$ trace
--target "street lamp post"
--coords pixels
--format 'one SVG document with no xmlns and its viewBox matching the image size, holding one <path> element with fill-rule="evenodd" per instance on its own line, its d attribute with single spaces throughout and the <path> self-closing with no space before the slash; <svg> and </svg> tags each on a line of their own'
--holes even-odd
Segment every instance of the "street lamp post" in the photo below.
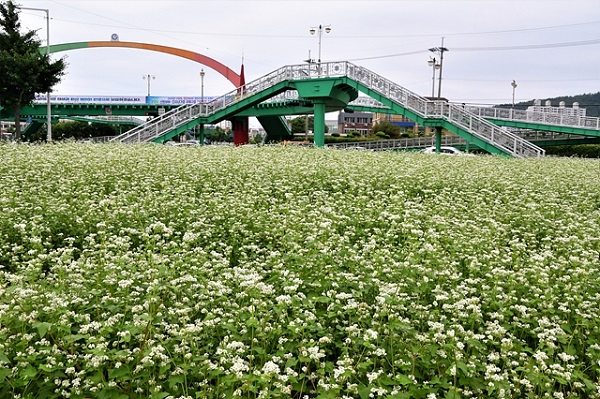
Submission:
<svg viewBox="0 0 600 399">
<path fill-rule="evenodd" d="M 204 82 L 205 72 L 202 68 L 200 72 L 201 84 L 201 103 L 204 103 Z"/>
<path fill-rule="evenodd" d="M 449 51 L 449 49 L 445 47 L 444 46 L 444 37 L 442 37 L 442 40 L 441 47 L 438 47 L 430 48 L 429 51 L 433 52 L 440 55 L 440 61 L 438 91 L 438 99 L 442 98 L 441 97 L 442 80 L 443 62 L 443 58 L 444 52 Z"/>
<path fill-rule="evenodd" d="M 435 57 L 429 60 L 428 63 L 429 66 L 432 67 L 433 72 L 432 79 L 432 91 L 431 98 L 433 99 L 435 95 L 435 77 L 436 73 L 435 72 L 438 68 L 439 70 L 441 66 L 437 61 Z"/>
<path fill-rule="evenodd" d="M 46 55 L 50 58 L 50 47 L 49 43 L 50 37 L 50 26 L 49 9 L 45 9 L 24 7 L 19 7 L 19 9 L 23 10 L 42 11 L 46 13 L 47 24 L 46 29 L 47 27 L 46 48 Z M 51 114 L 51 106 L 50 91 L 48 91 L 46 95 L 47 95 L 47 141 L 50 142 L 52 141 Z M 14 122 L 19 123 L 19 120 Z"/>
<path fill-rule="evenodd" d="M 513 87 L 512 94 L 512 108 L 514 108 L 515 104 L 515 92 L 517 85 L 516 81 L 513 78 L 513 81 L 511 83 L 512 89 Z"/>
<path fill-rule="evenodd" d="M 320 66 L 321 60 L 321 52 L 322 34 L 323 30 L 327 33 L 331 33 L 331 28 L 329 25 L 325 26 L 320 25 L 317 27 L 312 27 L 309 31 L 311 35 L 313 35 L 318 32 L 318 63 Z"/>
<path fill-rule="evenodd" d="M 324 147 L 325 131 L 325 102 L 322 98 L 314 101 L 314 128 L 313 126 L 314 142 L 315 146 L 322 148 Z M 318 57 L 318 74 L 320 78 L 322 73 L 321 64 L 321 53 L 322 33 L 324 29 L 326 33 L 331 33 L 331 27 L 328 25 L 325 26 L 319 25 L 318 28 L 313 27 L 308 31 L 313 35 L 318 32 L 318 47 L 319 52 Z"/>
<path fill-rule="evenodd" d="M 145 80 L 147 80 L 147 96 L 150 97 L 151 89 L 151 80 L 157 79 L 156 78 L 156 76 L 148 74 L 149 75 L 144 75 L 141 77 Z"/>
</svg>

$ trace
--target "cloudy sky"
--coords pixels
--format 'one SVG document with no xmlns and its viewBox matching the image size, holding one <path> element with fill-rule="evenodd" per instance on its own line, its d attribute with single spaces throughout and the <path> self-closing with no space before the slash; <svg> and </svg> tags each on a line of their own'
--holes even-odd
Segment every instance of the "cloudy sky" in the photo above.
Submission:
<svg viewBox="0 0 600 399">
<path fill-rule="evenodd" d="M 512 99 L 512 80 L 516 81 L 516 101 L 595 92 L 600 91 L 600 0 L 260 0 L 19 0 L 22 7 L 48 9 L 50 13 L 50 44 L 109 40 L 114 32 L 123 41 L 150 43 L 180 48 L 200 53 L 215 59 L 238 72 L 244 59 L 247 83 L 285 65 L 300 64 L 311 54 L 311 58 L 318 58 L 318 35 L 311 36 L 309 29 L 320 25 L 332 27 L 330 34 L 322 33 L 322 61 L 349 61 L 367 68 L 423 96 L 431 95 L 433 69 L 426 63 L 434 54 L 427 49 L 441 45 L 442 38 L 448 51 L 444 53 L 442 95 L 453 101 L 477 104 L 511 103 Z M 66 57 L 68 65 L 67 74 L 54 93 L 65 95 L 146 95 L 147 83 L 142 77 L 149 74 L 156 77 L 151 82 L 151 94 L 167 96 L 200 96 L 200 64 L 179 57 L 142 50 L 122 49 L 81 49 L 55 54 Z M 205 66 L 205 96 L 219 96 L 234 89 L 230 82 Z M 23 28 L 37 30 L 41 40 L 46 43 L 45 12 L 21 10 Z"/>
</svg>

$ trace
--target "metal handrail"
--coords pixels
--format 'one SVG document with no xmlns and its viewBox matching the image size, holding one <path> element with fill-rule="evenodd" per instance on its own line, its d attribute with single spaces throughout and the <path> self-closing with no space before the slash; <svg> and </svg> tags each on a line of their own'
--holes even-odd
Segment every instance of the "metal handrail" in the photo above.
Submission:
<svg viewBox="0 0 600 399">
<path fill-rule="evenodd" d="M 469 111 L 481 117 L 493 119 L 529 122 L 533 122 L 558 126 L 572 127 L 576 127 L 584 129 L 596 130 L 600 130 L 600 118 L 577 115 L 570 115 L 565 113 L 553 112 L 547 112 L 531 110 L 522 110 L 510 108 L 474 107 L 468 107 Z"/>
<path fill-rule="evenodd" d="M 357 141 L 334 143 L 327 144 L 327 148 L 346 149 L 356 149 L 383 150 L 406 149 L 432 147 L 436 145 L 436 140 L 435 136 L 427 136 L 423 137 L 411 137 L 396 139 L 365 141 Z M 512 130 L 513 133 L 525 139 L 534 141 L 543 140 L 551 141 L 556 140 L 572 140 L 574 141 L 587 139 L 594 136 L 573 135 L 553 132 L 544 132 L 525 130 Z M 451 146 L 464 145 L 468 142 L 463 138 L 456 135 L 442 135 L 440 144 L 443 146 Z"/>
</svg>

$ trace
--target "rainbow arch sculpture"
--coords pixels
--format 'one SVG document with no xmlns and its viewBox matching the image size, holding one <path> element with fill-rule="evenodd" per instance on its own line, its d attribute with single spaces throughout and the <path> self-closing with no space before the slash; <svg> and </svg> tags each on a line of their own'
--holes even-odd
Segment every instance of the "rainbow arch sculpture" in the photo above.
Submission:
<svg viewBox="0 0 600 399">
<path fill-rule="evenodd" d="M 146 43 L 113 41 L 90 41 L 86 42 L 78 42 L 59 44 L 50 46 L 49 52 L 52 53 L 67 51 L 78 49 L 93 48 L 131 48 L 159 52 L 178 56 L 204 65 L 218 72 L 228 80 L 236 87 L 240 87 L 244 84 L 243 65 L 241 74 L 238 74 L 223 64 L 211 58 L 201 54 L 186 50 L 165 46 Z"/>
</svg>

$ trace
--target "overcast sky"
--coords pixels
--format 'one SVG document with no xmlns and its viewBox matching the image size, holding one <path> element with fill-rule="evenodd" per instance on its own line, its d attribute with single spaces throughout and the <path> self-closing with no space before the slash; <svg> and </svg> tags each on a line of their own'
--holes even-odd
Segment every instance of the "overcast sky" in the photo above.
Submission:
<svg viewBox="0 0 600 399">
<path fill-rule="evenodd" d="M 330 25 L 331 33 L 322 35 L 322 61 L 349 61 L 367 68 L 420 95 L 430 96 L 432 88 L 432 68 L 426 63 L 434 54 L 427 49 L 441 45 L 442 36 L 447 50 L 444 55 L 442 95 L 452 101 L 482 104 L 510 103 L 512 99 L 512 80 L 517 81 L 516 101 L 595 92 L 600 91 L 600 0 L 362 0 L 111 0 L 23 0 L 16 2 L 24 7 L 50 9 L 50 44 L 109 40 L 114 32 L 123 41 L 143 42 L 180 48 L 200 53 L 215 59 L 239 73 L 243 58 L 247 83 L 285 65 L 300 64 L 309 57 L 318 58 L 318 35 L 311 36 L 308 29 L 320 25 Z M 149 74 L 156 77 L 151 83 L 151 94 L 169 96 L 200 96 L 200 64 L 179 57 L 142 50 L 124 49 L 80 49 L 54 55 L 67 57 L 67 74 L 53 93 L 64 95 L 146 95 L 147 83 L 141 77 Z M 233 89 L 231 82 L 205 66 L 205 96 L 219 96 Z M 38 37 L 46 44 L 45 12 L 22 10 L 21 15 L 23 28 L 38 30 Z"/>
</svg>

